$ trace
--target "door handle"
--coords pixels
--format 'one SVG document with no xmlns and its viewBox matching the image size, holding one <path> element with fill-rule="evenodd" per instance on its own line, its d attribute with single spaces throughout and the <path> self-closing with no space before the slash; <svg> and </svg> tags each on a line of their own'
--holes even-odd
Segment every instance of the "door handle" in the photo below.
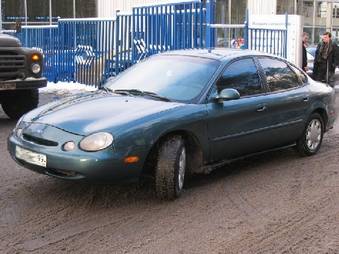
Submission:
<svg viewBox="0 0 339 254">
<path fill-rule="evenodd" d="M 303 100 L 304 102 L 308 102 L 309 101 L 309 97 L 304 97 Z"/>
<path fill-rule="evenodd" d="M 267 106 L 265 105 L 261 105 L 259 106 L 258 106 L 256 111 L 258 112 L 262 112 L 266 110 L 267 108 Z"/>
</svg>

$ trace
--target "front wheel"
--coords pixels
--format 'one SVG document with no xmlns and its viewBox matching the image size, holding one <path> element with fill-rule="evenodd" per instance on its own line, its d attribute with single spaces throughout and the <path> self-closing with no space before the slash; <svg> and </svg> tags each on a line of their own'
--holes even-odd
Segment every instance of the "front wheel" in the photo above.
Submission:
<svg viewBox="0 0 339 254">
<path fill-rule="evenodd" d="M 308 121 L 305 129 L 302 135 L 298 141 L 297 142 L 297 149 L 299 153 L 303 156 L 310 156 L 316 154 L 319 150 L 321 146 L 323 138 L 324 130 L 324 123 L 322 117 L 317 113 L 313 113 L 315 114 L 312 114 Z"/>
<path fill-rule="evenodd" d="M 156 166 L 155 177 L 155 184 L 156 192 L 157 196 L 161 199 L 168 200 L 172 200 L 180 196 L 183 190 L 186 171 L 187 165 L 187 158 L 186 149 L 183 138 L 179 136 L 172 136 L 166 140 L 162 143 L 159 150 L 158 155 Z"/>
<path fill-rule="evenodd" d="M 6 95 L 5 99 L 2 103 L 2 107 L 4 111 L 7 115 L 9 117 L 12 119 L 18 119 L 24 114 L 33 109 L 37 107 L 39 102 L 39 93 L 38 89 L 33 89 L 35 90 L 22 90 L 12 91 Z"/>
</svg>

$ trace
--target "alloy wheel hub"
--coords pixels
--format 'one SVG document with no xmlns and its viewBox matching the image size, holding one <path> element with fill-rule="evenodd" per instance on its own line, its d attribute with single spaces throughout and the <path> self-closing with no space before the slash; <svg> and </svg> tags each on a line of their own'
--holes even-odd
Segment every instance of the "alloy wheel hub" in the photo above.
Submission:
<svg viewBox="0 0 339 254">
<path fill-rule="evenodd" d="M 309 149 L 314 150 L 318 147 L 321 141 L 322 127 L 321 122 L 317 119 L 313 119 L 309 124 L 306 135 L 306 143 Z"/>
</svg>

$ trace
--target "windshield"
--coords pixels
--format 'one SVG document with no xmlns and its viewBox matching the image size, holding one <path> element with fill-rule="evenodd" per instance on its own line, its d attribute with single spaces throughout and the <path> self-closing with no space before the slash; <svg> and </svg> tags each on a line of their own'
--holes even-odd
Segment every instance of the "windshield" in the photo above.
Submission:
<svg viewBox="0 0 339 254">
<path fill-rule="evenodd" d="M 114 91 L 121 90 L 128 90 L 132 89 L 150 92 L 169 99 L 179 101 L 191 101 L 200 95 L 215 72 L 220 64 L 220 62 L 216 60 L 204 58 L 185 56 L 164 55 L 153 57 L 136 65 L 127 71 L 118 76 L 115 80 L 109 82 L 104 86 Z"/>
</svg>

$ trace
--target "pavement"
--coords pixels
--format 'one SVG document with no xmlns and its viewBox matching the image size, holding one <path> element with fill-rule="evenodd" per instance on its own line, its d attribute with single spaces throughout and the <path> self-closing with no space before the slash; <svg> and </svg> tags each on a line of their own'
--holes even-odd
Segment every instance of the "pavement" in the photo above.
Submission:
<svg viewBox="0 0 339 254">
<path fill-rule="evenodd" d="M 208 175 L 197 176 L 188 180 L 181 198 L 172 202 L 162 202 L 155 197 L 152 186 L 132 184 L 123 186 L 87 184 L 61 181 L 47 176 L 37 174 L 19 166 L 9 157 L 6 146 L 7 138 L 16 122 L 8 120 L 0 110 L 0 253 L 174 253 L 304 253 L 321 253 L 334 254 L 339 253 L 339 125 L 325 135 L 322 147 L 317 156 L 301 157 L 292 149 L 272 152 L 233 163 Z M 57 99 L 62 95 L 51 93 L 44 93 L 41 97 L 42 104 Z"/>
</svg>

